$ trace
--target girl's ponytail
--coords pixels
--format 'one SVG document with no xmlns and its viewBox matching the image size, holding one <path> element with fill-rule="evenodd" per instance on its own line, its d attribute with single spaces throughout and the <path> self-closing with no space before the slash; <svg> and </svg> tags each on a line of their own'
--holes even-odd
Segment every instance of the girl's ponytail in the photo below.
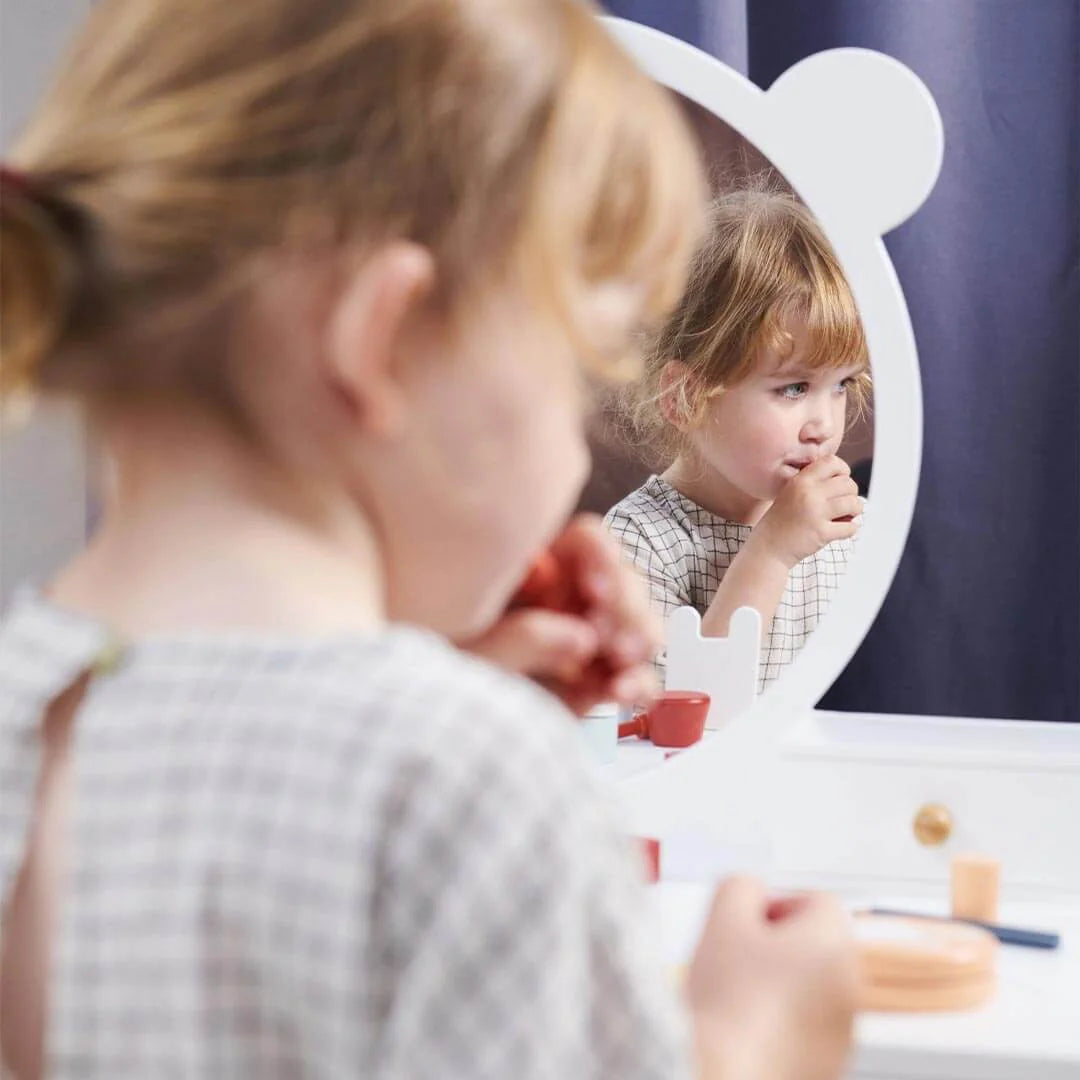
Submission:
<svg viewBox="0 0 1080 1080">
<path fill-rule="evenodd" d="M 45 367 L 66 337 L 84 290 L 86 272 L 83 223 L 77 210 L 17 171 L 0 167 L 0 401 L 6 401 L 14 395 L 39 388 Z"/>
</svg>

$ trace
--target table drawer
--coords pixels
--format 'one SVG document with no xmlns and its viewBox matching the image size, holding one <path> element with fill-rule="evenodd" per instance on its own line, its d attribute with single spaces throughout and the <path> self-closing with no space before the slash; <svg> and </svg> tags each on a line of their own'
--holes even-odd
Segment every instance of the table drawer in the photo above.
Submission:
<svg viewBox="0 0 1080 1080">
<path fill-rule="evenodd" d="M 979 852 L 1002 860 L 1003 885 L 1019 893 L 1080 892 L 1080 781 L 1073 772 L 988 766 L 961 767 L 913 761 L 896 764 L 850 759 L 796 757 L 778 762 L 777 800 L 773 839 L 776 868 L 782 876 L 833 878 L 838 880 L 879 879 L 937 886 L 947 881 L 950 859 L 959 852 Z M 946 808 L 952 827 L 945 841 L 931 847 L 916 838 L 914 823 L 920 809 L 933 805 Z"/>
</svg>

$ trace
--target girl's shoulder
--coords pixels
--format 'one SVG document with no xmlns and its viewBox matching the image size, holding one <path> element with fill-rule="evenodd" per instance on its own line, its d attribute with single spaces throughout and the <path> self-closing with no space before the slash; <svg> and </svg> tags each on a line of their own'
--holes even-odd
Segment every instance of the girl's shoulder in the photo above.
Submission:
<svg viewBox="0 0 1080 1080">
<path fill-rule="evenodd" d="M 651 475 L 646 482 L 626 496 L 608 511 L 604 518 L 605 525 L 610 533 L 626 547 L 644 543 L 651 548 L 668 548 L 674 538 L 692 537 L 692 521 L 680 495 L 658 475 Z M 661 537 L 665 543 L 657 544 Z"/>
<path fill-rule="evenodd" d="M 93 678 L 77 717 L 80 756 L 88 773 L 101 778 L 100 791 L 87 793 L 87 804 L 114 802 L 133 772 L 169 789 L 145 794 L 173 805 L 214 805 L 224 822 L 241 802 L 283 850 L 292 850 L 294 831 L 317 824 L 339 846 L 418 827 L 421 818 L 441 821 L 439 837 L 477 812 L 511 830 L 593 815 L 601 798 L 572 714 L 538 685 L 462 652 L 434 633 L 407 626 L 392 626 L 368 635 L 342 635 L 322 640 L 244 634 L 161 638 L 129 644 Z M 0 777 L 31 779 L 36 763 L 20 749 L 31 746 L 45 704 L 83 670 L 109 639 L 102 627 L 37 602 L 6 618 L 0 629 Z"/>
<path fill-rule="evenodd" d="M 658 514 L 669 514 L 671 501 L 667 498 L 666 485 L 659 476 L 653 474 L 643 484 L 629 493 L 606 512 L 604 519 L 609 527 L 623 523 L 636 521 Z"/>
<path fill-rule="evenodd" d="M 749 526 L 730 522 L 699 505 L 671 485 L 661 476 L 653 475 L 640 487 L 628 495 L 611 509 L 604 519 L 609 531 L 626 546 L 639 546 L 644 543 L 658 554 L 684 557 L 713 547 L 716 541 L 726 550 L 731 545 L 744 543 L 751 531 Z"/>
<path fill-rule="evenodd" d="M 533 683 L 459 650 L 432 631 L 396 624 L 371 633 L 337 634 L 321 638 L 282 633 L 242 632 L 169 634 L 125 643 L 97 621 L 60 608 L 26 590 L 0 623 L 0 715 L 20 727 L 36 724 L 43 706 L 86 670 L 92 671 L 93 722 L 138 733 L 150 726 L 186 725 L 188 731 L 213 731 L 218 744 L 294 740 L 311 755 L 346 756 L 374 751 L 392 756 L 460 754 L 480 729 L 495 745 L 514 745 L 516 754 L 550 755 L 573 743 L 573 719 L 560 702 Z"/>
</svg>

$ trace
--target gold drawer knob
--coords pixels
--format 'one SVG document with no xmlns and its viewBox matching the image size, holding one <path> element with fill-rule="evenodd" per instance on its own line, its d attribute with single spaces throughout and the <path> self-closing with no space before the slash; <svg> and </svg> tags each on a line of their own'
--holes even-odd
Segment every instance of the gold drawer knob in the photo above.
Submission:
<svg viewBox="0 0 1080 1080">
<path fill-rule="evenodd" d="M 913 823 L 913 830 L 919 843 L 926 846 L 939 846 L 949 839 L 953 826 L 953 819 L 949 810 L 941 804 L 926 804 L 919 809 Z"/>
</svg>

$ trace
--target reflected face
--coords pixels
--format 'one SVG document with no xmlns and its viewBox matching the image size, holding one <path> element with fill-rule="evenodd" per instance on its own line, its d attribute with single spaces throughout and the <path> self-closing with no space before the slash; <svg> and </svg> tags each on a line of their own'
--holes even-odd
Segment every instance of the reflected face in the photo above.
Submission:
<svg viewBox="0 0 1080 1080">
<path fill-rule="evenodd" d="M 751 500 L 768 501 L 775 499 L 786 482 L 809 463 L 837 452 L 844 437 L 848 390 L 860 366 L 809 371 L 802 359 L 806 353 L 805 331 L 796 332 L 794 352 L 782 359 L 766 349 L 753 371 L 744 380 L 712 397 L 702 421 L 688 436 L 695 455 L 730 488 Z"/>
</svg>

